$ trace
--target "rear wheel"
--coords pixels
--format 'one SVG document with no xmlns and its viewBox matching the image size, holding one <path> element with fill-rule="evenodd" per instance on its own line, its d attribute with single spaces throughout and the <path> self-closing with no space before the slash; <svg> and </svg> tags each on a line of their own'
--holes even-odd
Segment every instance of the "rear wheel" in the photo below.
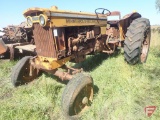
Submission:
<svg viewBox="0 0 160 120">
<path fill-rule="evenodd" d="M 22 58 L 15 66 L 12 71 L 11 79 L 12 83 L 15 87 L 28 83 L 35 79 L 37 77 L 38 73 L 37 69 L 33 69 L 32 72 L 31 76 L 30 73 L 30 65 L 29 61 L 31 57 L 32 56 L 27 56 L 23 58 Z"/>
<path fill-rule="evenodd" d="M 124 45 L 124 56 L 126 61 L 130 64 L 142 63 L 146 62 L 148 54 L 150 43 L 151 32 L 150 27 L 150 23 L 148 19 L 144 18 L 138 18 L 134 20 L 133 21 L 130 25 L 127 31 L 125 40 Z"/>
<path fill-rule="evenodd" d="M 62 98 L 62 106 L 63 112 L 65 116 L 67 119 L 71 119 L 78 118 L 81 113 L 86 109 L 87 109 L 90 104 L 91 104 L 93 97 L 93 81 L 91 77 L 82 73 L 78 73 L 74 78 L 70 80 L 65 89 Z"/>
</svg>

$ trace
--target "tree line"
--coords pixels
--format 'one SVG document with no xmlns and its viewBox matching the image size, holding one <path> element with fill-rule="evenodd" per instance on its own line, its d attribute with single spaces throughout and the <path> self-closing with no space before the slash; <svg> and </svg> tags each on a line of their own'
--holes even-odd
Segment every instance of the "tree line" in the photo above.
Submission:
<svg viewBox="0 0 160 120">
<path fill-rule="evenodd" d="M 160 10 L 160 0 L 156 0 L 155 2 L 156 6 L 156 8 L 159 12 Z"/>
</svg>

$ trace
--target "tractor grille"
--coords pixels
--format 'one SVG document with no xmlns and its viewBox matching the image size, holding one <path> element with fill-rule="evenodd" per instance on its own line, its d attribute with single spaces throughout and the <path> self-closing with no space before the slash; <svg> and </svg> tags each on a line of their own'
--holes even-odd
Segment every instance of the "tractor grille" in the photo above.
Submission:
<svg viewBox="0 0 160 120">
<path fill-rule="evenodd" d="M 37 55 L 45 57 L 55 58 L 57 57 L 55 48 L 54 44 L 53 33 L 51 28 L 47 27 L 44 28 L 42 27 L 38 24 L 34 24 L 33 35 L 34 33 L 34 40 L 35 42 Z"/>
</svg>

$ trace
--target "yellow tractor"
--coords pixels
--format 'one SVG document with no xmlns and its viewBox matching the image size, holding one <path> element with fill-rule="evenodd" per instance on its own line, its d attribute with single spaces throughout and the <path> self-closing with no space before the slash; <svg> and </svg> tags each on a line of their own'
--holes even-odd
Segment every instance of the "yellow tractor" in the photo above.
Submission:
<svg viewBox="0 0 160 120">
<path fill-rule="evenodd" d="M 136 12 L 127 15 L 121 19 L 108 21 L 106 17 L 117 15 L 120 17 L 120 12 L 116 11 L 111 13 L 108 9 L 100 8 L 96 9 L 94 13 L 77 12 L 60 10 L 55 6 L 48 9 L 44 8 L 29 8 L 23 13 L 27 20 L 28 25 L 33 29 L 33 33 L 36 49 L 37 56 L 33 57 L 29 56 L 23 58 L 17 63 L 13 69 L 11 77 L 12 82 L 15 87 L 28 83 L 35 79 L 38 75 L 40 71 L 44 71 L 52 74 L 59 77 L 62 81 L 66 80 L 69 81 L 63 93 L 62 98 L 62 109 L 65 116 L 69 119 L 75 118 L 79 116 L 87 107 L 91 105 L 93 97 L 93 82 L 92 77 L 88 74 L 83 72 L 83 70 L 70 67 L 64 64 L 69 61 L 77 63 L 81 62 L 85 60 L 87 54 L 105 53 L 110 54 L 115 52 L 118 47 L 124 47 L 124 56 L 126 61 L 130 64 L 142 63 L 146 61 L 148 53 L 150 41 L 150 24 L 149 20 L 145 18 L 141 18 L 140 14 Z"/>
</svg>

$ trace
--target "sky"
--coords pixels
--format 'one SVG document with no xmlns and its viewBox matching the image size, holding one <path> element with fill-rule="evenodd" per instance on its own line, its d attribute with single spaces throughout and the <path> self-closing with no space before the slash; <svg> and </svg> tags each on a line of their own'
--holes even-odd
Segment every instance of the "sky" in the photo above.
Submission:
<svg viewBox="0 0 160 120">
<path fill-rule="evenodd" d="M 111 11 L 119 11 L 121 12 L 121 16 L 123 16 L 136 10 L 138 12 L 143 16 L 141 17 L 148 18 L 150 21 L 151 25 L 155 25 L 160 24 L 160 12 L 157 11 L 155 5 L 155 0 L 2 0 L 4 1 L 1 0 L 0 5 L 0 9 L 1 13 L 0 18 L 0 27 L 4 27 L 8 25 L 17 25 L 24 21 L 25 21 L 25 19 L 23 15 L 23 11 L 31 7 L 38 7 L 45 8 L 49 8 L 52 6 L 56 6 L 59 8 L 57 9 L 65 10 L 78 11 L 89 12 L 94 13 L 94 10 L 97 8 L 105 8 Z"/>
</svg>

